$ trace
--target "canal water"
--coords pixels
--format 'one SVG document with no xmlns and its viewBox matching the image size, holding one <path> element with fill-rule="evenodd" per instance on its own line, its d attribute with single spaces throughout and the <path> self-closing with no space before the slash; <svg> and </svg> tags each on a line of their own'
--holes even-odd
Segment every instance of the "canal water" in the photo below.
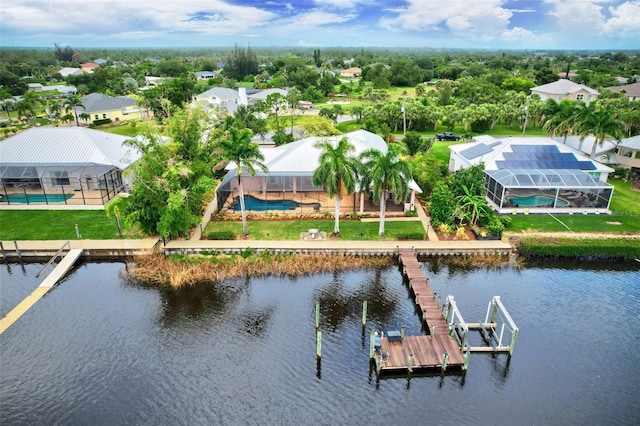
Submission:
<svg viewBox="0 0 640 426">
<path fill-rule="evenodd" d="M 541 424 L 594 425 L 610 424 L 633 425 L 640 416 L 640 336 L 640 274 L 637 266 L 581 264 L 533 265 L 520 269 L 456 269 L 437 262 L 424 262 L 433 290 L 444 297 L 453 294 L 464 318 L 470 322 L 483 321 L 490 298 L 498 294 L 520 329 L 513 357 L 473 354 L 466 375 L 407 376 L 377 380 L 368 363 L 368 339 L 363 336 L 361 321 L 362 300 L 368 300 L 367 337 L 370 329 L 397 329 L 405 324 L 407 334 L 422 334 L 420 324 L 397 267 L 322 274 L 297 278 L 260 278 L 197 286 L 177 291 L 134 283 L 125 278 L 127 263 L 82 263 L 0 337 L 0 425 L 278 425 Z M 3 264 L 0 269 L 0 315 L 4 315 L 38 285 L 39 264 Z M 315 301 L 321 303 L 322 362 L 315 361 Z"/>
</svg>

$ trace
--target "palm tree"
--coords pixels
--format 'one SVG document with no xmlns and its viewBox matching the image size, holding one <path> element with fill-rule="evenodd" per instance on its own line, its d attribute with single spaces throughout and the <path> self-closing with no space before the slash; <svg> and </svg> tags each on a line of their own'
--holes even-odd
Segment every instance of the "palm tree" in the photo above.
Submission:
<svg viewBox="0 0 640 426">
<path fill-rule="evenodd" d="M 390 192 L 398 199 L 405 201 L 409 194 L 408 184 L 412 178 L 411 170 L 407 162 L 399 158 L 403 146 L 399 144 L 388 144 L 388 148 L 386 154 L 374 149 L 370 149 L 362 153 L 360 157 L 367 175 L 364 180 L 373 183 L 373 189 L 374 201 L 380 203 L 380 218 L 379 235 L 384 236 L 384 223 L 386 208 L 386 201 Z"/>
<path fill-rule="evenodd" d="M 464 192 L 464 194 L 455 198 L 458 206 L 457 211 L 458 209 L 457 215 L 463 219 L 468 219 L 471 226 L 475 225 L 482 216 L 490 214 L 491 210 L 484 196 L 479 195 L 473 191 L 473 185 L 470 189 L 465 185 L 461 185 Z"/>
<path fill-rule="evenodd" d="M 286 99 L 291 109 L 291 134 L 294 135 L 294 128 L 296 109 L 301 99 L 302 94 L 297 88 L 293 88 L 286 94 Z"/>
<path fill-rule="evenodd" d="M 258 144 L 251 141 L 252 133 L 249 129 L 239 129 L 232 127 L 220 141 L 220 148 L 223 161 L 234 163 L 237 170 L 239 198 L 241 209 L 244 236 L 248 236 L 248 231 L 244 199 L 244 194 L 242 182 L 242 174 L 244 169 L 252 176 L 256 176 L 256 167 L 260 168 L 263 172 L 268 173 L 268 168 L 263 162 L 265 157 L 260 150 Z"/>
<path fill-rule="evenodd" d="M 316 168 L 312 176 L 312 183 L 316 186 L 323 186 L 329 197 L 333 197 L 335 201 L 335 221 L 333 234 L 339 235 L 340 198 L 343 193 L 352 193 L 355 189 L 356 178 L 355 180 L 356 170 L 355 159 L 350 155 L 355 151 L 355 147 L 349 142 L 347 138 L 342 138 L 335 147 L 333 143 L 329 141 L 320 141 L 315 144 L 315 147 L 321 150 L 318 168 Z"/>
<path fill-rule="evenodd" d="M 76 126 L 79 126 L 78 115 L 77 108 L 81 108 L 85 111 L 85 106 L 83 105 L 81 100 L 78 95 L 74 95 L 67 98 L 63 101 L 63 105 L 65 112 L 73 111 L 74 116 L 76 124 Z"/>
<path fill-rule="evenodd" d="M 10 91 L 5 88 L 0 88 L 0 104 L 5 112 L 7 116 L 9 123 L 11 122 L 10 111 L 10 105 L 15 104 L 15 100 L 12 96 Z"/>
<path fill-rule="evenodd" d="M 611 110 L 595 107 L 597 108 L 589 108 L 589 113 L 582 117 L 582 121 L 578 123 L 581 140 L 588 135 L 593 134 L 595 138 L 589 158 L 593 159 L 596 152 L 596 146 L 601 146 L 608 135 L 619 140 L 624 136 L 624 124 L 615 116 L 615 112 Z"/>
<path fill-rule="evenodd" d="M 544 115 L 542 128 L 552 135 L 563 134 L 563 144 L 566 144 L 567 136 L 572 133 L 575 127 L 573 118 L 577 111 L 575 102 L 568 100 L 563 100 L 558 103 L 552 99 L 548 99 L 544 105 L 542 113 Z"/>
<path fill-rule="evenodd" d="M 28 120 L 35 115 L 35 108 L 23 99 L 16 101 L 13 108 L 16 113 L 19 121 L 23 116 Z"/>
</svg>

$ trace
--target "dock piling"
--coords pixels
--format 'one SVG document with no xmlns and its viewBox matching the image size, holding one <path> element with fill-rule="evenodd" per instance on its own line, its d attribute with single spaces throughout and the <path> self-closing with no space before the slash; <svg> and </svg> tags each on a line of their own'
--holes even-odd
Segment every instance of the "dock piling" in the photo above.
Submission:
<svg viewBox="0 0 640 426">
<path fill-rule="evenodd" d="M 320 327 L 320 303 L 318 302 L 316 302 L 315 309 L 315 325 L 317 331 Z"/>
<path fill-rule="evenodd" d="M 316 338 L 316 351 L 317 359 L 321 359 L 321 351 L 322 331 L 317 331 Z"/>
<path fill-rule="evenodd" d="M 446 371 L 447 365 L 448 354 L 449 353 L 445 352 L 442 357 L 442 367 L 441 367 L 443 372 Z"/>
<path fill-rule="evenodd" d="M 408 364 L 407 368 L 409 373 L 411 373 L 413 370 L 413 364 L 414 354 L 412 353 L 411 352 L 408 356 Z"/>
<path fill-rule="evenodd" d="M 16 249 L 16 252 L 20 261 L 22 261 L 22 256 L 16 240 L 14 240 L 14 245 Z"/>
<path fill-rule="evenodd" d="M 366 325 L 367 307 L 367 300 L 363 301 L 362 319 L 362 323 L 363 329 Z"/>
<path fill-rule="evenodd" d="M 2 243 L 0 240 L 0 250 L 2 253 L 3 258 L 6 264 L 7 260 L 7 256 Z"/>
</svg>

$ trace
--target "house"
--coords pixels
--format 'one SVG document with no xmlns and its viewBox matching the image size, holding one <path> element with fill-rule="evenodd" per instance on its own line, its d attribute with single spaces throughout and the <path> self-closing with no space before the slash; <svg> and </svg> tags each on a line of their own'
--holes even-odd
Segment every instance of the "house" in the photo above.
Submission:
<svg viewBox="0 0 640 426">
<path fill-rule="evenodd" d="M 80 65 L 80 68 L 85 72 L 89 73 L 93 72 L 97 67 L 98 69 L 100 65 L 94 62 L 88 62 Z"/>
<path fill-rule="evenodd" d="M 312 203 L 333 207 L 334 203 L 333 199 L 329 199 L 323 189 L 312 184 L 312 176 L 319 163 L 320 150 L 314 145 L 319 141 L 327 141 L 335 143 L 346 137 L 354 146 L 355 150 L 352 154 L 356 156 L 369 149 L 375 149 L 385 153 L 388 145 L 381 137 L 365 130 L 358 130 L 340 136 L 324 137 L 311 137 L 277 147 L 260 147 L 265 158 L 264 162 L 268 168 L 267 174 L 258 169 L 255 176 L 251 176 L 247 173 L 243 174 L 243 188 L 246 194 L 251 194 L 263 200 L 300 200 L 301 204 Z M 231 206 L 234 200 L 233 194 L 238 192 L 237 169 L 231 163 L 227 168 L 227 173 L 217 190 L 218 210 Z M 345 213 L 357 210 L 362 214 L 371 203 L 364 193 L 358 195 L 350 194 L 342 196 L 341 207 Z M 415 182 L 409 182 L 410 198 L 408 204 L 396 203 L 397 211 L 412 210 L 415 202 L 415 194 L 423 192 Z"/>
<path fill-rule="evenodd" d="M 500 139 L 484 136 L 481 142 L 475 142 L 450 146 L 451 154 L 449 165 L 450 171 L 454 172 L 464 168 L 484 163 L 487 186 L 487 201 L 499 214 L 536 213 L 611 213 L 608 209 L 614 187 L 607 183 L 608 175 L 615 170 L 588 158 L 580 152 L 550 138 L 538 137 L 515 137 Z"/>
<path fill-rule="evenodd" d="M 149 87 L 154 86 L 159 86 L 169 78 L 165 77 L 145 76 L 145 85 Z"/>
<path fill-rule="evenodd" d="M 621 140 L 617 145 L 615 156 L 617 163 L 625 167 L 633 169 L 640 170 L 640 134 L 632 137 Z"/>
<path fill-rule="evenodd" d="M 552 139 L 586 156 L 590 156 L 593 148 L 593 144 L 596 143 L 596 138 L 592 135 L 583 137 L 572 135 L 565 136 L 567 137 L 561 136 L 552 137 Z M 615 141 L 605 139 L 601 144 L 597 144 L 593 159 L 602 164 L 618 164 L 612 154 L 616 148 L 617 144 Z"/>
<path fill-rule="evenodd" d="M 195 96 L 192 101 L 192 105 L 201 108 L 206 111 L 213 109 L 220 109 L 225 111 L 230 114 L 234 113 L 240 103 L 240 92 L 233 89 L 222 87 L 212 87 L 212 88 Z"/>
<path fill-rule="evenodd" d="M 116 122 L 147 118 L 148 113 L 145 109 L 137 107 L 135 99 L 124 96 L 113 97 L 98 93 L 93 93 L 81 98 L 81 102 L 84 107 L 76 107 L 76 111 L 80 123 L 87 124 L 97 122 Z M 89 114 L 90 118 L 80 118 L 83 113 Z"/>
<path fill-rule="evenodd" d="M 200 81 L 204 81 L 212 79 L 216 76 L 214 72 L 208 71 L 199 71 L 194 73 L 195 77 L 196 75 L 196 80 Z"/>
<path fill-rule="evenodd" d="M 40 83 L 29 83 L 27 84 L 28 90 L 32 90 L 36 92 L 42 92 L 44 86 Z"/>
<path fill-rule="evenodd" d="M 76 207 L 80 205 L 103 205 L 127 188 L 132 178 L 122 173 L 141 157 L 138 151 L 123 144 L 129 137 L 117 135 L 83 127 L 34 127 L 6 139 L 0 145 L 0 204 L 21 206 L 34 204 L 40 208 L 44 205 L 71 205 Z"/>
<path fill-rule="evenodd" d="M 599 94 L 599 92 L 581 84 L 578 84 L 566 79 L 560 79 L 554 82 L 532 88 L 530 93 L 539 95 L 541 100 L 544 101 L 548 99 L 552 99 L 558 102 L 565 99 L 576 101 L 579 100 L 588 105 L 592 101 L 596 99 Z"/>
<path fill-rule="evenodd" d="M 71 76 L 81 75 L 85 73 L 84 72 L 81 68 L 65 67 L 59 70 L 59 74 L 64 78 Z"/>
<path fill-rule="evenodd" d="M 616 92 L 619 92 L 624 94 L 628 97 L 629 101 L 636 101 L 640 100 L 640 82 L 633 83 L 619 86 L 606 87 L 606 89 Z"/>
<path fill-rule="evenodd" d="M 359 78 L 362 73 L 362 69 L 358 67 L 352 67 L 345 69 L 340 72 L 340 77 L 343 78 L 347 78 L 351 79 L 352 78 Z"/>
</svg>

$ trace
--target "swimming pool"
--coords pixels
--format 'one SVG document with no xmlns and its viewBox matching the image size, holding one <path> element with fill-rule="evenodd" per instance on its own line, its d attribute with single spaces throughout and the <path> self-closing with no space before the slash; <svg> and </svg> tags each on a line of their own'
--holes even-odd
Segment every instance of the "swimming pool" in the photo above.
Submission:
<svg viewBox="0 0 640 426">
<path fill-rule="evenodd" d="M 507 196 L 506 199 L 508 201 L 516 204 L 520 207 L 547 207 L 553 204 L 554 200 L 554 197 L 547 195 L 531 195 L 529 196 Z M 568 205 L 568 202 L 559 198 L 556 203 L 556 207 L 563 207 Z"/>
<path fill-rule="evenodd" d="M 14 193 L 2 197 L 2 201 L 7 201 L 7 198 L 10 203 L 50 203 L 63 202 L 72 197 L 75 194 L 46 194 L 46 199 L 44 194 L 24 194 L 18 194 Z"/>
<path fill-rule="evenodd" d="M 245 208 L 246 210 L 261 211 L 267 211 L 272 210 L 285 211 L 295 209 L 301 207 L 306 207 L 315 209 L 319 209 L 320 205 L 319 203 L 299 203 L 292 200 L 261 200 L 249 195 L 244 195 Z M 239 197 L 235 197 L 231 208 L 235 211 L 241 211 Z"/>
</svg>

